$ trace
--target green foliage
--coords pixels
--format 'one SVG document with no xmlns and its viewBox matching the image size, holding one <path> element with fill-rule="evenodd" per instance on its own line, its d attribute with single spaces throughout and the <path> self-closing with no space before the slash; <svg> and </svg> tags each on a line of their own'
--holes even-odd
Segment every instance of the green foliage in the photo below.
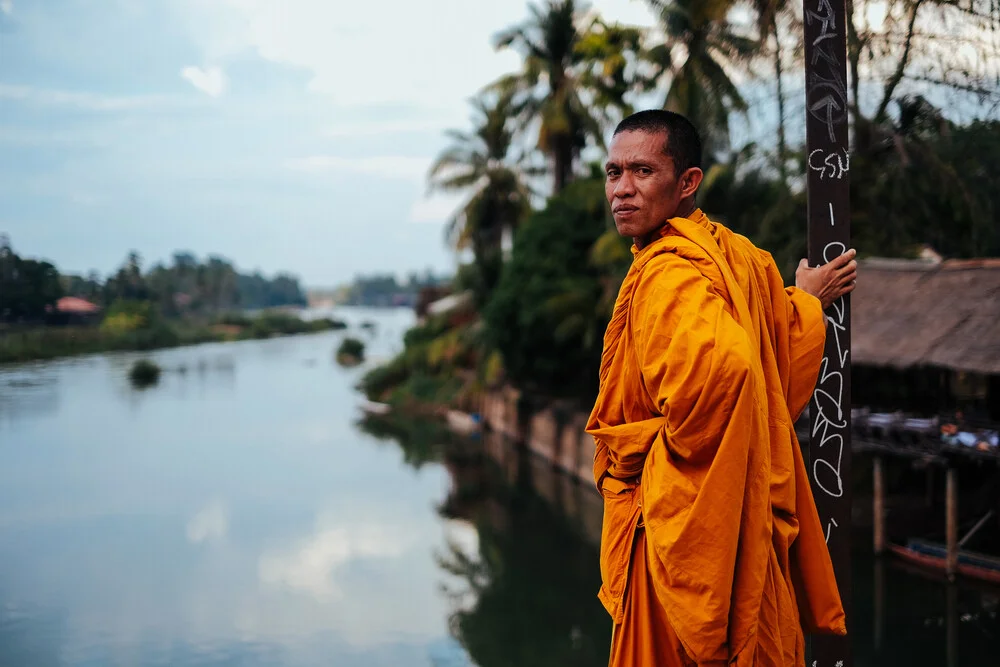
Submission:
<svg viewBox="0 0 1000 667">
<path fill-rule="evenodd" d="M 364 375 L 359 384 L 359 388 L 369 400 L 378 401 L 386 401 L 393 390 L 406 382 L 410 375 L 410 365 L 405 354 L 401 354 L 389 362 L 373 368 Z"/>
<path fill-rule="evenodd" d="M 345 337 L 337 349 L 336 356 L 337 361 L 343 365 L 356 365 L 364 360 L 364 356 L 365 346 L 363 342 L 355 338 L 349 337 Z"/>
<path fill-rule="evenodd" d="M 341 320 L 337 320 L 330 318 L 319 318 L 307 322 L 310 331 L 339 330 L 343 330 L 347 328 L 347 323 Z M 366 329 L 370 329 L 374 328 L 374 324 L 370 322 L 361 323 L 361 328 Z"/>
<path fill-rule="evenodd" d="M 502 354 L 508 378 L 517 386 L 547 395 L 590 397 L 596 387 L 603 330 L 607 320 L 598 307 L 603 292 L 602 273 L 591 260 L 591 249 L 608 228 L 609 220 L 602 181 L 594 179 L 574 182 L 560 195 L 552 199 L 545 209 L 534 214 L 523 224 L 515 240 L 513 257 L 507 265 L 493 298 L 484 311 L 488 340 Z"/>
<path fill-rule="evenodd" d="M 475 407 L 475 394 L 483 388 L 480 377 L 485 346 L 483 327 L 477 323 L 466 323 L 455 326 L 446 316 L 431 317 L 422 324 L 407 331 L 404 337 L 404 351 L 391 361 L 368 371 L 358 385 L 369 400 L 402 405 L 446 405 Z"/>
<path fill-rule="evenodd" d="M 0 236 L 0 322 L 37 321 L 43 320 L 59 298 L 63 296 L 63 290 L 59 274 L 55 267 L 49 262 L 24 259 L 14 253 L 6 237 Z"/>
<path fill-rule="evenodd" d="M 922 244 L 928 244 L 947 257 L 976 257 L 1000 255 L 1000 190 L 997 186 L 997 174 L 1000 167 L 1000 121 L 978 122 L 962 127 L 946 120 L 940 111 L 921 98 L 905 98 L 899 101 L 899 119 L 879 126 L 865 126 L 859 133 L 860 146 L 851 164 L 852 229 L 859 251 L 886 256 L 914 256 Z"/>
<path fill-rule="evenodd" d="M 158 365 L 151 361 L 146 359 L 140 359 L 134 363 L 129 372 L 129 378 L 132 385 L 138 388 L 144 388 L 156 384 L 158 381 L 161 373 L 161 369 Z"/>
<path fill-rule="evenodd" d="M 749 107 L 734 82 L 733 65 L 746 65 L 752 57 L 761 54 L 758 42 L 743 34 L 727 19 L 735 3 L 730 0 L 649 0 L 652 9 L 657 13 L 666 39 L 664 43 L 650 48 L 646 56 L 658 69 L 651 82 L 668 81 L 669 85 L 663 107 L 684 115 L 693 121 L 702 133 L 706 156 L 711 160 L 715 154 L 729 148 L 729 124 L 732 113 L 745 113 Z M 677 60 L 676 45 L 683 45 L 684 59 Z"/>
<path fill-rule="evenodd" d="M 383 441 L 395 441 L 404 452 L 404 461 L 417 470 L 427 463 L 439 461 L 447 450 L 456 446 L 456 437 L 440 422 L 432 419 L 422 418 L 411 413 L 402 414 L 391 412 L 385 415 L 366 415 L 358 424 L 361 430 Z"/>
<path fill-rule="evenodd" d="M 241 313 L 235 312 L 228 312 L 218 317 L 216 323 L 220 325 L 249 328 L 253 323 L 253 318 Z"/>
<path fill-rule="evenodd" d="M 143 326 L 135 326 L 146 304 L 139 303 L 136 307 L 124 305 L 111 314 L 100 327 L 38 327 L 0 332 L 0 363 L 52 358 L 80 354 L 122 350 L 148 350 L 215 341 L 231 340 L 233 335 L 215 328 L 186 322 L 174 322 L 158 319 Z M 273 313 L 254 320 L 232 315 L 221 317 L 230 326 L 240 326 L 243 330 L 236 338 L 258 338 L 347 328 L 346 324 L 337 320 L 319 319 L 307 322 L 297 317 Z"/>
<path fill-rule="evenodd" d="M 170 318 L 188 315 L 205 315 L 237 308 L 248 309 L 306 305 L 306 299 L 296 277 L 282 273 L 269 280 L 257 272 L 248 275 L 240 274 L 228 260 L 218 256 L 210 256 L 202 263 L 189 253 L 175 253 L 172 266 L 157 264 L 147 272 L 143 272 L 141 256 L 132 251 L 120 269 L 103 283 L 95 272 L 85 278 L 78 276 L 66 276 L 62 282 L 67 294 L 89 300 L 107 307 L 119 301 L 153 303 L 158 313 Z"/>
<path fill-rule="evenodd" d="M 336 297 L 337 302 L 349 305 L 355 305 L 381 307 L 400 306 L 411 306 L 415 304 L 421 291 L 427 288 L 437 287 L 447 283 L 447 279 L 435 275 L 433 271 L 429 270 L 422 275 L 413 272 L 403 281 L 399 281 L 394 274 L 376 274 L 356 277 L 351 285 L 341 289 Z"/>
<path fill-rule="evenodd" d="M 472 249 L 474 263 L 464 268 L 462 280 L 473 292 L 477 306 L 484 304 L 498 281 L 502 264 L 502 241 L 505 233 L 512 233 L 530 209 L 530 194 L 521 177 L 517 161 L 511 155 L 513 132 L 511 116 L 514 112 L 511 93 L 488 98 L 482 97 L 473 102 L 477 113 L 475 133 L 470 134 L 454 131 L 449 133 L 454 143 L 440 155 L 431 168 L 429 176 L 432 189 L 448 192 L 472 192 L 466 202 L 447 224 L 446 239 L 457 250 Z"/>
<path fill-rule="evenodd" d="M 1000 191 L 995 184 L 1000 164 L 1000 121 L 991 121 L 959 126 L 944 119 L 939 111 L 921 99 L 903 100 L 898 120 L 878 126 L 867 124 L 859 131 L 860 142 L 850 162 L 852 243 L 863 256 L 914 257 L 925 243 L 946 257 L 965 258 L 1000 255 Z M 700 204 L 710 216 L 752 239 L 757 245 L 770 251 L 786 280 L 791 283 L 798 260 L 806 254 L 806 193 L 785 185 L 753 144 L 726 161 L 711 167 L 700 191 Z M 799 155 L 800 171 L 808 169 L 805 156 Z"/>
<path fill-rule="evenodd" d="M 121 299 L 115 302 L 109 307 L 100 326 L 102 332 L 114 335 L 120 335 L 150 328 L 159 323 L 157 314 L 152 304 L 148 301 L 128 300 Z"/>
<path fill-rule="evenodd" d="M 549 158 L 552 170 L 554 194 L 561 192 L 572 179 L 581 150 L 590 143 L 603 146 L 603 130 L 612 119 L 630 109 L 624 98 L 632 82 L 627 62 L 638 58 L 640 34 L 638 30 L 605 23 L 597 19 L 585 25 L 582 9 L 572 0 L 551 0 L 541 6 L 529 5 L 530 19 L 501 32 L 495 41 L 497 48 L 511 48 L 522 54 L 523 62 L 520 71 L 502 77 L 489 88 L 512 99 L 514 115 L 522 131 L 537 131 L 537 148 Z"/>
</svg>

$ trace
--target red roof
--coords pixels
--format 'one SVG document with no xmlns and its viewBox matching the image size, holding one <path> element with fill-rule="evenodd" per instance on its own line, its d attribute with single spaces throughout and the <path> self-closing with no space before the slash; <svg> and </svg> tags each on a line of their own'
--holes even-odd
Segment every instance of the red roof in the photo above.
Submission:
<svg viewBox="0 0 1000 667">
<path fill-rule="evenodd" d="M 62 313 L 81 314 L 85 314 L 94 313 L 100 310 L 99 306 L 83 299 L 75 297 L 63 297 L 58 300 L 56 304 L 57 311 Z"/>
</svg>

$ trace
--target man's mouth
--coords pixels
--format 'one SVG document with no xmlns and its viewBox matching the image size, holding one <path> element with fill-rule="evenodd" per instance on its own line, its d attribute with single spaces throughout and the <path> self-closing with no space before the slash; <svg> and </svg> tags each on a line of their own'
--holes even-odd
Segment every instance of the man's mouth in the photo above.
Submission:
<svg viewBox="0 0 1000 667">
<path fill-rule="evenodd" d="M 629 205 L 621 205 L 614 208 L 612 213 L 617 216 L 626 216 L 638 211 L 638 207 L 633 206 Z"/>
</svg>

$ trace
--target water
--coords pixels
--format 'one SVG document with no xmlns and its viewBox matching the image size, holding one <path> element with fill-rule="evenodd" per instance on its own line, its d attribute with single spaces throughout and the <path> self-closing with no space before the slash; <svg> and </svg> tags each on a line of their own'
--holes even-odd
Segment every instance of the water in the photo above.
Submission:
<svg viewBox="0 0 1000 667">
<path fill-rule="evenodd" d="M 343 332 L 176 349 L 151 354 L 166 370 L 157 386 L 141 391 L 130 388 L 125 375 L 136 354 L 102 355 L 0 369 L 0 666 L 162 665 L 573 666 L 605 664 L 611 623 L 596 599 L 600 498 L 499 439 L 459 440 L 431 422 L 409 419 L 361 419 L 354 386 L 364 369 L 342 369 L 332 357 Z M 996 593 L 972 588 L 954 589 L 859 556 L 855 568 L 858 665 L 995 665 L 1000 654 Z M 373 361 L 393 354 L 413 316 L 407 311 L 338 311 L 355 326 L 351 333 L 365 338 Z M 355 328 L 365 318 L 378 322 L 374 337 Z"/>
</svg>

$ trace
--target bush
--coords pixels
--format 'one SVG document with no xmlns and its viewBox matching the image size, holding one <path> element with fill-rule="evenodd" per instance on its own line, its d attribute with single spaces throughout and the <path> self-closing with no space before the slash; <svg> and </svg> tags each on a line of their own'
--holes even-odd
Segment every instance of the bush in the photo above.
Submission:
<svg viewBox="0 0 1000 667">
<path fill-rule="evenodd" d="M 143 388 L 156 384 L 158 381 L 161 373 L 161 369 L 158 365 L 151 361 L 146 359 L 140 359 L 134 363 L 129 372 L 129 378 L 134 387 Z"/>
<path fill-rule="evenodd" d="M 392 390 L 406 381 L 410 373 L 409 364 L 404 356 L 400 355 L 387 364 L 375 367 L 366 373 L 359 384 L 359 388 L 369 400 L 379 402 L 385 401 Z"/>
<path fill-rule="evenodd" d="M 248 327 L 252 326 L 253 322 L 251 319 L 239 313 L 226 313 L 218 318 L 217 324 L 228 326 Z"/>
<path fill-rule="evenodd" d="M 316 332 L 330 330 L 343 330 L 347 328 L 347 323 L 343 321 L 329 318 L 319 318 L 308 322 L 309 331 Z"/>
<path fill-rule="evenodd" d="M 483 313 L 489 346 L 501 352 L 507 376 L 514 385 L 532 393 L 590 400 L 596 393 L 603 335 L 607 320 L 599 305 L 604 292 L 603 283 L 608 277 L 592 260 L 591 254 L 596 242 L 610 226 L 602 181 L 595 179 L 574 182 L 561 194 L 551 199 L 545 209 L 532 214 L 517 231 L 511 261 L 506 264 L 500 281 Z"/>
<path fill-rule="evenodd" d="M 348 366 L 352 366 L 361 363 L 364 359 L 364 345 L 361 341 L 350 337 L 343 339 L 336 353 L 336 359 L 341 365 Z"/>
</svg>

